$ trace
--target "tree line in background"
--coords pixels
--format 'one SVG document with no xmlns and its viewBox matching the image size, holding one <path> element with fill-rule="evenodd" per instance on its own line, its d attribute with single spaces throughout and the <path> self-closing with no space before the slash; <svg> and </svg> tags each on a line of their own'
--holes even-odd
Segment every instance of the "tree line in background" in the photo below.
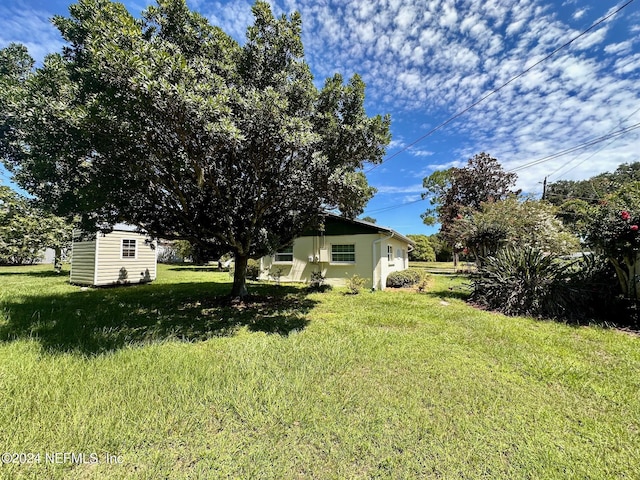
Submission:
<svg viewBox="0 0 640 480">
<path fill-rule="evenodd" d="M 62 258 L 65 256 L 71 245 L 72 227 L 65 219 L 48 213 L 38 208 L 31 201 L 5 186 L 0 186 L 0 265 L 13 265 L 32 264 L 41 260 L 45 249 L 50 248 L 54 250 L 54 265 L 58 270 L 61 266 Z"/>
<path fill-rule="evenodd" d="M 583 181 L 562 181 L 550 184 L 543 200 L 524 197 L 515 189 L 516 175 L 504 171 L 496 159 L 483 152 L 470 158 L 466 166 L 436 172 L 424 179 L 425 197 L 430 197 L 432 207 L 422 215 L 426 224 L 440 223 L 441 229 L 435 238 L 449 246 L 454 258 L 463 255 L 473 259 L 478 267 L 478 274 L 474 279 L 472 301 L 506 313 L 584 320 L 596 318 L 622 323 L 637 322 L 640 296 L 640 162 L 621 165 L 614 173 L 605 173 Z M 430 240 L 422 236 L 417 246 L 418 255 L 428 251 L 424 244 Z M 424 253 L 432 259 L 433 253 Z"/>
</svg>

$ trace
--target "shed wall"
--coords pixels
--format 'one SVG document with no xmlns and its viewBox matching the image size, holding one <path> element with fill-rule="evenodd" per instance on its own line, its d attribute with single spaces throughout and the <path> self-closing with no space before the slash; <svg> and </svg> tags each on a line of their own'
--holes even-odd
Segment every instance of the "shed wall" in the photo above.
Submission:
<svg viewBox="0 0 640 480">
<path fill-rule="evenodd" d="M 93 285 L 94 283 L 96 244 L 96 240 L 91 241 L 82 241 L 78 242 L 74 241 L 72 245 L 70 282 L 74 284 L 87 285 Z"/>
<path fill-rule="evenodd" d="M 104 236 L 98 236 L 98 244 L 97 248 L 98 256 L 96 278 L 95 285 L 101 286 L 105 285 L 135 283 L 147 282 L 155 280 L 157 271 L 156 250 L 155 242 L 145 243 L 146 236 L 132 232 L 120 231 L 114 231 Z M 136 258 L 122 258 L 122 239 L 136 240 Z"/>
</svg>

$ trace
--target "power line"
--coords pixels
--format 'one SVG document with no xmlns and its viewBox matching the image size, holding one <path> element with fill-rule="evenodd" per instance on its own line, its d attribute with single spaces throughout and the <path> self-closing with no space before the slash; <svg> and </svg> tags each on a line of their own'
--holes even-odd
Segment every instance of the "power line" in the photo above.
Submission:
<svg viewBox="0 0 640 480">
<path fill-rule="evenodd" d="M 554 50 L 549 54 L 533 64 L 517 75 L 508 80 L 508 81 L 484 96 L 469 106 L 450 117 L 446 120 L 430 130 L 425 134 L 393 154 L 378 164 L 374 165 L 364 172 L 368 173 L 375 169 L 379 166 L 391 160 L 439 130 L 498 92 L 519 78 L 520 78 L 537 66 L 555 55 L 556 53 L 570 45 L 610 18 L 618 13 L 632 3 L 635 0 L 628 0 L 627 2 L 615 10 L 599 20 L 582 32 Z"/>
<path fill-rule="evenodd" d="M 509 170 L 509 172 L 516 172 L 554 159 L 559 157 L 576 151 L 585 148 L 598 144 L 611 138 L 618 137 L 636 129 L 640 128 L 640 123 L 635 124 L 625 128 L 605 135 L 561 151 L 524 164 Z"/>
<path fill-rule="evenodd" d="M 559 157 L 597 144 L 612 138 L 616 139 L 621 136 L 636 129 L 640 128 L 640 122 L 617 131 L 611 132 L 605 135 L 547 156 L 522 165 L 513 169 L 509 170 L 509 172 L 515 172 L 553 160 Z M 400 208 L 426 200 L 426 198 L 422 198 L 401 204 L 365 212 L 364 213 L 368 215 L 370 214 L 384 212 Z"/>
<path fill-rule="evenodd" d="M 612 144 L 617 140 L 617 137 L 610 142 L 600 148 L 587 157 L 583 160 L 577 164 L 566 170 L 561 174 L 559 176 L 565 175 L 569 172 L 573 170 L 583 164 L 588 160 Z M 560 170 L 566 167 L 574 161 L 579 157 L 579 155 L 567 163 L 561 166 L 552 173 L 547 176 L 550 177 L 556 174 Z M 626 121 L 640 111 L 640 107 L 624 119 L 618 123 L 618 127 L 622 125 Z M 613 131 L 609 132 L 613 134 Z"/>
<path fill-rule="evenodd" d="M 400 208 L 417 203 L 421 202 L 426 200 L 426 198 L 421 198 L 416 200 L 392 206 L 364 212 L 364 214 L 369 215 L 371 214 L 384 212 L 397 209 Z"/>
</svg>

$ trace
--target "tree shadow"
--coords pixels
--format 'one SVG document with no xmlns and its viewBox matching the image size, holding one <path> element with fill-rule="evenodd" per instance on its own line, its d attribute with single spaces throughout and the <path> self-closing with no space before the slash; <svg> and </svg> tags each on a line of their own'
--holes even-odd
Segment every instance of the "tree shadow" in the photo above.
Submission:
<svg viewBox="0 0 640 480">
<path fill-rule="evenodd" d="M 425 295 L 441 299 L 456 299 L 466 301 L 468 300 L 472 292 L 470 284 L 466 284 L 460 285 L 454 285 L 448 286 L 440 285 L 425 292 Z M 446 275 L 453 277 L 458 277 L 461 275 Z"/>
<path fill-rule="evenodd" d="M 244 326 L 251 331 L 286 336 L 292 332 L 304 329 L 309 322 L 305 316 L 317 302 L 309 300 L 306 290 L 294 287 L 276 287 L 268 285 L 252 285 L 252 296 L 243 302 L 232 302 L 228 296 L 230 284 L 202 282 L 164 285 L 153 284 L 103 289 L 80 289 L 72 293 L 56 295 L 24 297 L 0 304 L 0 308 L 6 320 L 0 327 L 0 342 L 9 342 L 19 339 L 37 339 L 46 351 L 52 353 L 71 352 L 90 356 L 115 351 L 130 345 L 139 345 L 174 340 L 195 342 L 217 337 L 231 336 Z"/>
<path fill-rule="evenodd" d="M 179 271 L 200 272 L 218 272 L 220 271 L 216 265 L 204 265 L 196 266 L 192 264 L 175 264 L 175 266 L 168 267 L 168 270 L 173 271 Z"/>
<path fill-rule="evenodd" d="M 22 271 L 18 272 L 12 271 L 0 271 L 0 276 L 26 276 L 43 278 L 54 277 L 59 277 L 69 275 L 69 270 L 64 270 L 56 272 L 51 265 L 51 270 L 45 271 Z"/>
</svg>

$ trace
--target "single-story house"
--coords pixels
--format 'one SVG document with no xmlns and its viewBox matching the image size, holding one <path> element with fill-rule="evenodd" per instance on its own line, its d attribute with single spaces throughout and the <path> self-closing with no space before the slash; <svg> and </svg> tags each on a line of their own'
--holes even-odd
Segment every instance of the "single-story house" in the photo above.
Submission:
<svg viewBox="0 0 640 480">
<path fill-rule="evenodd" d="M 157 271 L 156 248 L 156 241 L 141 233 L 135 231 L 135 227 L 117 224 L 112 232 L 106 233 L 99 232 L 90 234 L 79 231 L 74 232 L 72 245 L 70 283 L 82 285 L 101 286 L 150 282 L 155 280 Z"/>
<path fill-rule="evenodd" d="M 413 241 L 389 228 L 360 220 L 350 219 L 326 212 L 322 229 L 308 231 L 294 241 L 292 245 L 281 249 L 273 255 L 262 257 L 260 261 L 260 279 L 278 278 L 285 282 L 310 282 L 312 272 L 320 272 L 329 285 L 345 285 L 346 281 L 355 275 L 367 279 L 367 287 L 381 290 L 385 289 L 387 276 L 392 272 L 408 269 L 408 253 L 413 247 Z"/>
</svg>

